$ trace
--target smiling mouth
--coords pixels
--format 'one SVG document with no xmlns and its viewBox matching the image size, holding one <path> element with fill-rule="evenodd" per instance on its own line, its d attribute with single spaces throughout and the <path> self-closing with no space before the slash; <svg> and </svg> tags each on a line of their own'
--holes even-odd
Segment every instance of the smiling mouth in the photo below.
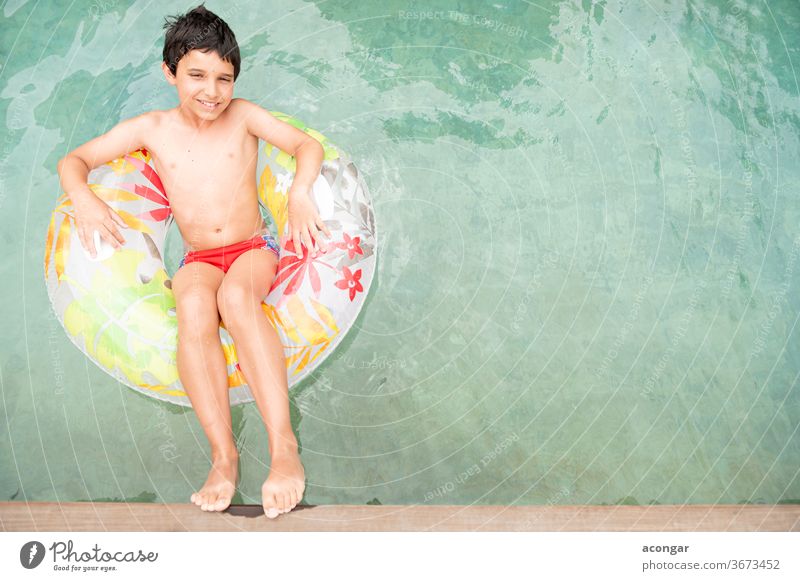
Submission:
<svg viewBox="0 0 800 581">
<path fill-rule="evenodd" d="M 219 106 L 219 103 L 214 103 L 206 101 L 198 100 L 197 100 L 204 108 L 210 111 L 213 110 Z"/>
</svg>

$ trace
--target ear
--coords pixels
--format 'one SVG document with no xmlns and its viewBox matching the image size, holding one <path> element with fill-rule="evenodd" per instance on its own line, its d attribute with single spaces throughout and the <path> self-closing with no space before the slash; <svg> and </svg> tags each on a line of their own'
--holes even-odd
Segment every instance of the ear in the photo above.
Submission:
<svg viewBox="0 0 800 581">
<path fill-rule="evenodd" d="M 162 62 L 162 70 L 164 73 L 166 80 L 172 85 L 176 85 L 176 79 L 175 79 L 166 63 L 167 62 Z"/>
</svg>

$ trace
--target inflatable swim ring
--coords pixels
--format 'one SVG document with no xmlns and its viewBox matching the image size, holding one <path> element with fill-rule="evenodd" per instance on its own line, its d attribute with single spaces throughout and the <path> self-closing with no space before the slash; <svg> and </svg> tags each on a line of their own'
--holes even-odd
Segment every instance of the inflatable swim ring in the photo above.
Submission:
<svg viewBox="0 0 800 581">
<path fill-rule="evenodd" d="M 126 240 L 122 248 L 91 260 L 80 243 L 69 198 L 64 193 L 57 201 L 47 233 L 44 261 L 46 282 L 51 305 L 72 342 L 103 370 L 133 389 L 158 399 L 189 407 L 191 403 L 180 382 L 176 365 L 177 321 L 171 281 L 164 264 L 165 239 L 173 218 L 163 186 L 145 149 L 140 149 L 92 170 L 88 177 L 89 188 L 123 217 L 129 228 L 119 230 Z M 261 308 L 278 333 L 284 347 L 290 388 L 312 372 L 333 350 L 353 324 L 367 296 L 375 270 L 377 246 L 375 218 L 367 187 L 354 164 L 322 135 L 286 114 L 272 112 L 276 117 L 308 133 L 322 143 L 326 155 L 312 192 L 318 211 L 332 235 L 331 240 L 320 239 L 328 250 L 314 258 L 305 249 L 300 260 L 291 239 L 286 238 L 288 190 L 295 171 L 295 158 L 267 143 L 258 159 L 259 182 L 258 189 L 259 204 L 272 233 L 279 233 L 280 259 L 275 281 Z M 221 322 L 220 335 L 227 366 L 231 406 L 254 401 L 239 366 L 234 343 Z"/>
</svg>

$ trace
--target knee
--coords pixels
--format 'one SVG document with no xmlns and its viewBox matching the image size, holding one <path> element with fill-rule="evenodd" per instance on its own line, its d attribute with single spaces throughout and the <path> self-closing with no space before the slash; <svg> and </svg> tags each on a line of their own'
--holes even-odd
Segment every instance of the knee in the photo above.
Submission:
<svg viewBox="0 0 800 581">
<path fill-rule="evenodd" d="M 190 292 L 176 299 L 176 312 L 179 330 L 178 336 L 185 339 L 196 340 L 205 337 L 212 337 L 219 332 L 219 316 L 214 299 L 213 293 L 194 293 Z"/>
<path fill-rule="evenodd" d="M 217 305 L 220 315 L 226 326 L 229 330 L 240 323 L 248 324 L 252 319 L 255 309 L 259 307 L 260 299 L 254 295 L 253 290 L 235 282 L 231 281 L 224 281 L 220 286 L 217 292 Z"/>
</svg>

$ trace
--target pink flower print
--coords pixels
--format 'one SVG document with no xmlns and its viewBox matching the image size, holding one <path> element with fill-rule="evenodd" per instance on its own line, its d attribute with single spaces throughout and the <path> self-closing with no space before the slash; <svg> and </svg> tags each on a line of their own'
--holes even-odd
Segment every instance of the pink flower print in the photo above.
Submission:
<svg viewBox="0 0 800 581">
<path fill-rule="evenodd" d="M 363 251 L 360 246 L 360 237 L 351 238 L 347 233 L 343 233 L 343 241 L 335 243 L 332 245 L 348 251 L 348 259 L 352 259 L 357 254 L 363 255 Z"/>
<path fill-rule="evenodd" d="M 341 280 L 334 282 L 335 286 L 341 289 L 349 289 L 349 298 L 351 303 L 358 292 L 363 292 L 363 287 L 360 281 L 362 273 L 361 268 L 353 272 L 346 266 L 342 266 L 344 278 Z"/>
<path fill-rule="evenodd" d="M 321 283 L 319 275 L 315 267 L 315 259 L 302 242 L 301 245 L 304 250 L 303 258 L 298 257 L 293 238 L 288 240 L 284 247 L 291 253 L 284 256 L 280 259 L 278 267 L 278 274 L 273 283 L 272 288 L 276 287 L 281 284 L 284 280 L 292 278 L 284 291 L 284 295 L 290 295 L 296 293 L 305 278 L 306 274 L 308 274 L 315 296 L 318 296 L 321 289 Z"/>
</svg>

